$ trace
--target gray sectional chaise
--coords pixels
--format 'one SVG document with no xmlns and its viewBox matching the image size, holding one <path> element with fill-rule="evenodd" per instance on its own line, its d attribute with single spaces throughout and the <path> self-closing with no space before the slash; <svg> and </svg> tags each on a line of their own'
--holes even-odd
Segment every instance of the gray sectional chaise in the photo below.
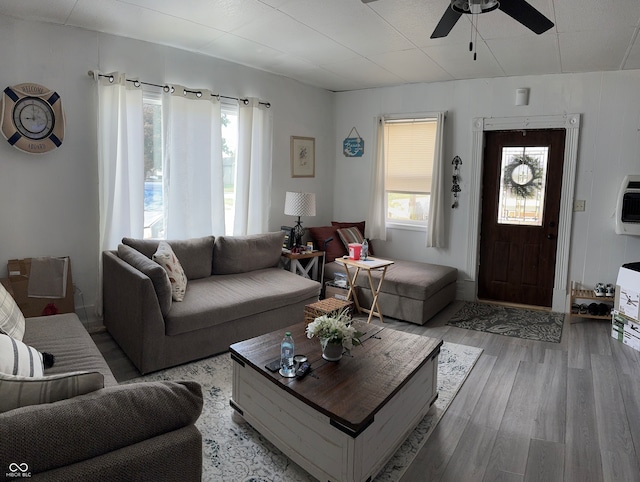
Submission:
<svg viewBox="0 0 640 482">
<path fill-rule="evenodd" d="M 394 264 L 389 266 L 385 275 L 378 299 L 379 305 L 383 315 L 407 322 L 423 325 L 431 318 L 455 299 L 456 295 L 457 269 L 452 267 L 426 263 L 398 260 L 394 260 Z M 360 272 L 356 283 L 359 303 L 364 307 L 370 307 L 373 297 L 367 276 L 364 272 Z M 345 273 L 344 267 L 335 261 L 325 264 L 325 279 L 332 279 L 336 272 Z M 375 286 L 379 282 L 380 272 L 372 269 L 371 273 Z"/>
<path fill-rule="evenodd" d="M 387 269 L 378 299 L 379 305 L 383 315 L 400 320 L 422 325 L 456 299 L 458 269 L 448 266 L 383 257 L 395 262 Z M 305 242 L 310 239 L 318 249 L 326 249 L 325 255 L 324 278 L 329 281 L 334 278 L 335 273 L 345 273 L 344 267 L 333 260 L 348 254 L 344 230 L 357 230 L 356 236 L 361 239 L 365 229 L 365 222 L 340 222 L 332 221 L 331 226 L 310 227 L 305 234 Z M 362 269 L 356 282 L 358 301 L 362 306 L 367 308 L 371 306 L 373 296 L 367 274 Z M 372 269 L 371 273 L 376 287 L 380 278 L 380 272 Z M 371 252 L 372 257 L 377 257 Z"/>
<path fill-rule="evenodd" d="M 179 241 L 168 241 L 185 272 L 188 281 L 184 301 L 172 303 L 170 290 L 165 284 L 163 268 L 151 259 L 158 246 L 158 241 L 125 238 L 117 251 L 103 252 L 103 301 L 104 323 L 109 332 L 142 374 L 217 354 L 228 350 L 230 344 L 282 328 L 303 320 L 304 306 L 318 300 L 321 288 L 319 283 L 278 268 L 284 237 L 283 231 L 258 235 L 206 237 Z"/>
</svg>

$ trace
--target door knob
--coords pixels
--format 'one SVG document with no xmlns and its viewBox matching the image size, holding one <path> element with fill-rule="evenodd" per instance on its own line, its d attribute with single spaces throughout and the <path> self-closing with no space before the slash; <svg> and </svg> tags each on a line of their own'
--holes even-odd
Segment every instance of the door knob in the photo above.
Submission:
<svg viewBox="0 0 640 482">
<path fill-rule="evenodd" d="M 555 238 L 556 237 L 552 234 L 548 234 L 547 237 L 547 239 L 551 240 Z"/>
</svg>

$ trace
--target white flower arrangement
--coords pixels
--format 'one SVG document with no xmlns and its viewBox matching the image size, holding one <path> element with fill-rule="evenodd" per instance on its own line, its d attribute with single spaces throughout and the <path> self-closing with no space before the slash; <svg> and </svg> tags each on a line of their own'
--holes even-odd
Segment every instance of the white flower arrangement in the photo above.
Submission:
<svg viewBox="0 0 640 482">
<path fill-rule="evenodd" d="M 348 309 L 344 309 L 337 315 L 322 315 L 307 325 L 306 330 L 307 337 L 310 339 L 314 336 L 318 337 L 324 350 L 329 343 L 341 344 L 345 349 L 350 350 L 355 345 L 361 344 L 359 337 L 363 335 L 352 326 L 348 313 Z"/>
</svg>

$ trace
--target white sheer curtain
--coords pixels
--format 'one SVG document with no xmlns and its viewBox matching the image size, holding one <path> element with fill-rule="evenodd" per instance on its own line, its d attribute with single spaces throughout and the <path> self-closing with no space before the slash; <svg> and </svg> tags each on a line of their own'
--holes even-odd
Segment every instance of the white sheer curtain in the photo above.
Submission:
<svg viewBox="0 0 640 482">
<path fill-rule="evenodd" d="M 101 76 L 97 72 L 93 72 L 97 85 L 97 128 L 99 197 L 99 230 L 98 291 L 96 301 L 96 312 L 100 315 L 102 311 L 102 270 L 101 255 L 103 251 L 117 248 L 123 236 L 142 237 L 143 233 L 144 201 L 143 185 L 144 181 L 143 124 L 143 99 L 141 89 L 126 81 L 126 74 L 117 72 Z"/>
<path fill-rule="evenodd" d="M 181 239 L 211 235 L 220 235 L 225 233 L 224 217 L 224 192 L 222 158 L 221 115 L 220 102 L 207 90 L 198 90 L 199 95 L 181 86 L 174 86 L 174 92 L 164 94 L 163 103 L 163 124 L 165 132 L 165 144 L 163 173 L 165 178 L 165 203 L 166 239 Z"/>
<path fill-rule="evenodd" d="M 250 99 L 247 105 L 240 104 L 238 121 L 239 131 L 236 171 L 236 192 L 233 234 L 239 235 L 265 233 L 268 229 L 268 221 L 270 205 L 272 152 L 272 117 L 270 111 L 255 99 Z"/>
<path fill-rule="evenodd" d="M 362 233 L 371 239 L 386 240 L 385 212 L 386 210 L 385 187 L 384 130 L 384 116 L 377 119 L 375 160 L 374 169 L 370 191 L 370 196 L 369 211 L 367 217 L 366 227 L 367 233 Z"/>
<path fill-rule="evenodd" d="M 432 185 L 430 199 L 429 218 L 427 232 L 426 246 L 440 248 L 445 246 L 444 225 L 444 208 L 445 210 L 443 179 L 444 164 L 443 154 L 444 132 L 445 113 L 441 112 L 437 114 L 437 122 L 436 141 L 434 151 L 432 181 Z"/>
</svg>

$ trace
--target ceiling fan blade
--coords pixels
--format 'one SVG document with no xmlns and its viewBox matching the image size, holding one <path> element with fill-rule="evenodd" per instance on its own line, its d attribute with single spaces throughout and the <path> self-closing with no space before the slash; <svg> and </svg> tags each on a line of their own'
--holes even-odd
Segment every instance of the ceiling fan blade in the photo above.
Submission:
<svg viewBox="0 0 640 482">
<path fill-rule="evenodd" d="M 432 34 L 430 38 L 432 39 L 445 37 L 448 35 L 459 19 L 461 15 L 461 13 L 454 11 L 449 5 L 446 10 Z"/>
<path fill-rule="evenodd" d="M 542 34 L 554 26 L 554 23 L 542 14 L 525 0 L 502 0 L 500 3 L 499 9 L 537 34 Z"/>
<path fill-rule="evenodd" d="M 370 3 L 378 0 L 361 0 L 361 2 L 367 4 L 365 3 Z"/>
</svg>

